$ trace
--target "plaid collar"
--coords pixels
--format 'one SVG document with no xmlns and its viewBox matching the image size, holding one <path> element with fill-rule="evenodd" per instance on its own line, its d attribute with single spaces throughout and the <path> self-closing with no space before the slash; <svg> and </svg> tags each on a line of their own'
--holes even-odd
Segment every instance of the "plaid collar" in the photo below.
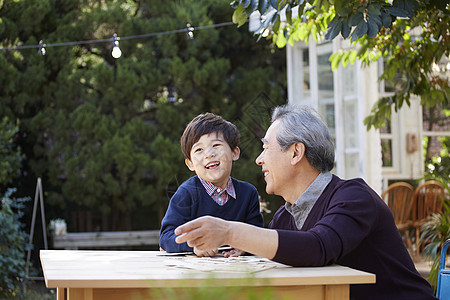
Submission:
<svg viewBox="0 0 450 300">
<path fill-rule="evenodd" d="M 236 199 L 236 195 L 234 186 L 231 177 L 229 179 L 226 188 L 222 190 L 222 189 L 217 187 L 213 184 L 209 182 L 202 179 L 203 178 L 198 177 L 205 188 L 207 193 L 214 199 L 215 194 L 216 195 L 222 195 L 224 192 L 233 198 Z"/>
</svg>

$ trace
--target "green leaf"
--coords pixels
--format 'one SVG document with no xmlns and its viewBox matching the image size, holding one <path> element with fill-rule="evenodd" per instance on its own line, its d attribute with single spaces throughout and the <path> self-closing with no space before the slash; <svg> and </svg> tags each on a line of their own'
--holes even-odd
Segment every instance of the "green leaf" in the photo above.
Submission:
<svg viewBox="0 0 450 300">
<path fill-rule="evenodd" d="M 381 15 L 381 13 L 380 9 L 377 9 L 374 5 L 370 5 L 369 7 L 368 5 L 368 15 Z"/>
<path fill-rule="evenodd" d="M 364 18 L 362 13 L 353 13 L 349 18 L 349 25 L 352 26 L 357 26 Z"/>
<path fill-rule="evenodd" d="M 406 0 L 393 0 L 392 5 L 394 7 L 395 7 L 399 8 L 404 9 L 406 4 Z"/>
<path fill-rule="evenodd" d="M 260 0 L 259 2 L 258 9 L 262 16 L 264 14 L 267 8 L 268 2 L 267 0 Z"/>
<path fill-rule="evenodd" d="M 329 28 L 325 36 L 325 39 L 328 40 L 332 40 L 340 33 L 342 26 L 343 22 L 341 20 L 337 20 L 339 21 L 333 26 L 329 26 Z"/>
<path fill-rule="evenodd" d="M 247 7 L 245 11 L 248 17 L 249 16 L 253 13 L 253 12 L 257 10 L 258 6 L 258 0 L 251 0 L 251 4 Z"/>
<path fill-rule="evenodd" d="M 376 23 L 378 31 L 383 27 L 382 21 L 380 16 L 374 15 L 376 16 L 370 16 L 369 19 Z"/>
<path fill-rule="evenodd" d="M 343 56 L 342 59 L 342 63 L 343 67 L 346 67 L 348 65 L 350 52 L 349 51 L 345 51 Z"/>
<path fill-rule="evenodd" d="M 247 20 L 248 17 L 243 6 L 241 5 L 233 12 L 232 19 L 233 23 L 237 24 L 238 26 L 239 27 L 245 24 Z"/>
<path fill-rule="evenodd" d="M 270 2 L 270 4 L 273 8 L 278 9 L 278 1 L 276 0 L 269 0 Z"/>
<path fill-rule="evenodd" d="M 368 37 L 372 38 L 376 37 L 379 31 L 378 26 L 373 20 L 374 19 L 369 19 L 367 23 L 367 28 L 368 26 L 367 33 Z"/>
<path fill-rule="evenodd" d="M 343 51 L 342 50 L 338 50 L 340 51 L 334 53 L 331 55 L 329 61 L 330 59 L 332 71 L 336 70 L 338 68 L 343 55 Z"/>
<path fill-rule="evenodd" d="M 290 11 L 286 11 L 286 19 L 288 23 L 288 24 L 292 23 L 292 10 L 288 10 Z"/>
<path fill-rule="evenodd" d="M 325 36 L 325 39 L 328 40 L 333 40 L 341 31 L 343 22 L 341 21 L 339 21 L 335 26 L 331 27 L 330 27 Z"/>
<path fill-rule="evenodd" d="M 281 18 L 277 16 L 279 15 L 275 14 L 276 20 L 275 18 L 275 22 L 272 28 L 274 32 L 278 32 L 280 27 L 281 22 L 280 20 Z"/>
<path fill-rule="evenodd" d="M 389 14 L 393 16 L 400 17 L 405 17 L 405 18 L 409 16 L 409 13 L 405 10 L 400 8 L 394 7 L 389 7 L 386 9 Z"/>
<path fill-rule="evenodd" d="M 315 40 L 317 42 L 319 39 L 319 32 L 317 27 L 316 24 L 312 23 L 311 30 L 311 34 Z"/>
<path fill-rule="evenodd" d="M 330 10 L 330 2 L 327 0 L 322 0 L 322 5 L 321 5 L 324 12 L 325 10 L 325 12 Z"/>
<path fill-rule="evenodd" d="M 349 37 L 351 31 L 351 27 L 350 27 L 348 18 L 345 18 L 343 21 L 341 30 L 341 34 L 344 39 L 348 38 L 348 35 Z"/>
<path fill-rule="evenodd" d="M 351 41 L 353 42 L 358 39 L 362 37 L 366 34 L 368 30 L 368 26 L 366 22 L 364 20 L 362 21 L 361 21 L 355 29 L 352 34 L 352 38 Z"/>
<path fill-rule="evenodd" d="M 365 14 L 365 6 L 362 5 L 358 6 L 358 7 L 356 11 L 362 14 Z"/>
<path fill-rule="evenodd" d="M 334 3 L 336 14 L 343 17 L 346 16 L 352 12 L 353 4 L 353 2 L 352 1 L 344 0 L 335 0 L 335 3 Z"/>
<path fill-rule="evenodd" d="M 354 50 L 349 51 L 351 52 L 349 56 L 349 61 L 351 64 L 355 64 L 354 63 L 356 60 L 357 56 L 357 52 L 358 51 Z"/>
<path fill-rule="evenodd" d="M 278 48 L 281 48 L 285 46 L 287 42 L 285 36 L 283 34 L 279 34 L 277 35 L 276 44 Z"/>
<path fill-rule="evenodd" d="M 406 1 L 404 9 L 410 13 L 409 17 L 412 18 L 417 10 L 419 9 L 419 4 L 414 0 L 408 0 L 410 1 Z M 441 2 L 446 2 L 444 1 L 443 1 Z M 448 1 L 447 2 L 448 4 Z"/>
</svg>

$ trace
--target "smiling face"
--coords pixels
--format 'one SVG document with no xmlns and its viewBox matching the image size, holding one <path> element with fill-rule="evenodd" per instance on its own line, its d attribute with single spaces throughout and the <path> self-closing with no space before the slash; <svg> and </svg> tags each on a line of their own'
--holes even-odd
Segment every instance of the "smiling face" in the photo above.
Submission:
<svg viewBox="0 0 450 300">
<path fill-rule="evenodd" d="M 282 151 L 276 138 L 276 135 L 280 126 L 279 120 L 276 120 L 268 129 L 265 136 L 262 140 L 263 144 L 263 150 L 256 160 L 256 163 L 262 167 L 262 171 L 266 182 L 266 192 L 269 194 L 274 194 L 282 196 L 286 199 L 286 192 L 292 189 L 290 178 L 292 178 L 292 154 L 291 147 L 284 151 Z"/>
<path fill-rule="evenodd" d="M 186 158 L 185 163 L 191 171 L 195 171 L 198 176 L 204 180 L 209 182 L 220 188 L 225 189 L 231 173 L 232 162 L 238 159 L 240 154 L 239 148 L 231 149 L 227 142 L 225 140 L 222 133 L 213 132 L 208 134 L 202 135 L 198 141 L 192 146 L 190 153 L 190 159 Z"/>
</svg>

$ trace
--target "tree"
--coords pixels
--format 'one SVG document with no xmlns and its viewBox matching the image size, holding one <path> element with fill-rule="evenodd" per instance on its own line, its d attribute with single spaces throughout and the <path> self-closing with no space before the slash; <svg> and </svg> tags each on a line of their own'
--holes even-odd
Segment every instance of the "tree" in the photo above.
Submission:
<svg viewBox="0 0 450 300">
<path fill-rule="evenodd" d="M 364 122 L 368 130 L 373 126 L 377 128 L 383 125 L 386 119 L 390 118 L 392 106 L 397 110 L 405 104 L 409 105 L 411 94 L 420 96 L 422 104 L 428 107 L 437 106 L 442 109 L 449 106 L 449 79 L 446 75 L 448 69 L 445 60 L 450 54 L 450 34 L 448 25 L 450 21 L 449 1 L 429 0 L 420 1 L 414 0 L 396 0 L 392 1 L 380 0 L 304 0 L 300 1 L 274 0 L 235 0 L 231 4 L 235 10 L 233 14 L 233 21 L 239 25 L 243 24 L 252 13 L 258 11 L 262 16 L 262 23 L 256 34 L 261 35 L 266 29 L 271 28 L 273 32 L 273 41 L 280 47 L 284 47 L 286 43 L 301 40 L 307 42 L 311 34 L 317 41 L 321 35 L 330 41 L 340 34 L 345 39 L 350 38 L 356 47 L 354 50 L 335 53 L 329 58 L 334 69 L 341 63 L 345 65 L 359 59 L 365 65 L 381 57 L 386 59 L 385 69 L 380 78 L 395 83 L 397 90 L 393 96 L 379 99 L 372 109 L 372 114 L 366 117 Z M 298 16 L 293 16 L 293 9 L 298 9 Z M 284 13 L 287 21 L 282 22 L 281 18 Z"/>
<path fill-rule="evenodd" d="M 285 101 L 285 54 L 269 42 L 257 43 L 245 27 L 237 30 L 233 25 L 195 31 L 192 40 L 184 33 L 166 34 L 175 29 L 186 28 L 187 23 L 196 27 L 228 22 L 232 11 L 228 1 L 196 1 L 190 0 L 171 2 L 157 0 L 147 1 L 24 1 L 2 1 L 0 5 L 0 40 L 3 46 L 37 45 L 41 39 L 45 44 L 104 39 L 111 39 L 115 33 L 119 38 L 154 33 L 163 33 L 149 38 L 119 39 L 122 56 L 116 60 L 111 55 L 111 42 L 78 44 L 67 47 L 47 47 L 45 56 L 39 55 L 37 49 L 8 50 L 0 52 L 0 77 L 0 114 L 21 120 L 21 134 L 20 144 L 27 157 L 25 168 L 34 177 L 41 176 L 46 184 L 46 202 L 63 213 L 73 210 L 87 211 L 104 216 L 93 225 L 105 230 L 156 228 L 172 193 L 180 183 L 192 175 L 186 167 L 179 146 L 179 139 L 187 122 L 200 112 L 210 111 L 219 114 L 232 121 L 238 121 L 246 104 L 262 93 L 280 103 Z M 239 162 L 254 164 L 256 153 L 245 152 Z M 238 178 L 248 180 L 258 186 L 264 186 L 264 181 L 254 182 L 255 175 Z"/>
<path fill-rule="evenodd" d="M 13 179 L 20 175 L 21 164 L 23 157 L 21 150 L 15 143 L 15 139 L 19 129 L 18 124 L 14 124 L 10 123 L 8 117 L 4 116 L 0 123 L 0 186 L 6 186 L 11 183 Z"/>
</svg>

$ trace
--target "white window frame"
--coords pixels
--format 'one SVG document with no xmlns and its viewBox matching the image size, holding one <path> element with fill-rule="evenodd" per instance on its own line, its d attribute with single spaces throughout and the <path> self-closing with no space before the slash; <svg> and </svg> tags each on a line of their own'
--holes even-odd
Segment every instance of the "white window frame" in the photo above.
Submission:
<svg viewBox="0 0 450 300">
<path fill-rule="evenodd" d="M 391 128 L 391 133 L 380 133 L 380 144 L 383 139 L 390 139 L 392 147 L 392 166 L 382 166 L 382 173 L 387 175 L 388 174 L 397 174 L 401 173 L 401 163 L 400 126 L 400 114 L 396 113 L 394 107 L 392 107 L 390 122 Z M 385 80 L 381 80 L 379 83 L 379 92 L 380 98 L 383 97 L 393 96 L 395 92 L 385 92 Z M 380 59 L 377 63 L 378 63 L 379 76 L 383 73 L 384 69 L 384 59 Z"/>
</svg>

